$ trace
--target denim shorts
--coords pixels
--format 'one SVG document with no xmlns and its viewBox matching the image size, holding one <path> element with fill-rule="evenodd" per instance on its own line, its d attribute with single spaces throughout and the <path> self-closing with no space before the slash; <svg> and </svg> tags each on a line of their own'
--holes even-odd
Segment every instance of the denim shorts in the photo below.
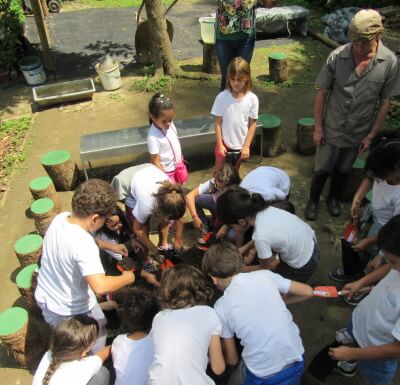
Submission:
<svg viewBox="0 0 400 385">
<path fill-rule="evenodd" d="M 357 366 L 363 376 L 370 383 L 374 385 L 390 385 L 393 379 L 396 374 L 398 365 L 398 360 L 392 359 L 382 359 L 380 360 L 360 360 L 357 362 Z M 347 323 L 347 329 L 350 334 L 353 338 L 355 340 L 353 333 L 353 327 L 352 318 L 351 316 Z"/>
</svg>

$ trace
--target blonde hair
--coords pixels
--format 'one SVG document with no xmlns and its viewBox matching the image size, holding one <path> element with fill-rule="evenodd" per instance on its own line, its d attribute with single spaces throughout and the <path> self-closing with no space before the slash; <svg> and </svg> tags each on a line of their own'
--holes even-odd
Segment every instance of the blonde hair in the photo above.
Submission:
<svg viewBox="0 0 400 385">
<path fill-rule="evenodd" d="M 176 220 L 180 218 L 184 215 L 186 208 L 186 202 L 183 191 L 182 187 L 178 184 L 174 184 L 169 181 L 163 181 L 165 182 L 160 182 L 160 186 L 157 192 L 152 195 L 156 198 L 156 206 L 154 210 L 153 209 L 153 214 L 160 219 Z"/>
<path fill-rule="evenodd" d="M 182 263 L 175 266 L 171 269 L 166 270 L 163 274 L 161 281 L 161 285 L 158 291 L 158 298 L 161 308 L 166 309 L 180 309 L 197 305 L 206 305 L 211 300 L 213 293 L 212 288 L 207 285 L 207 282 L 205 277 L 200 270 L 191 265 Z"/>
<path fill-rule="evenodd" d="M 44 376 L 42 385 L 48 385 L 52 377 L 61 364 L 65 362 L 69 362 L 80 359 L 84 351 L 90 348 L 92 344 L 96 341 L 99 329 L 97 321 L 92 318 L 85 315 L 78 315 L 62 321 L 54 328 L 50 344 L 51 360 L 50 364 Z"/>
<path fill-rule="evenodd" d="M 252 85 L 250 65 L 246 60 L 241 57 L 236 57 L 229 63 L 227 71 L 227 88 L 232 92 L 231 86 L 229 80 L 237 76 L 244 78 L 246 81 L 244 88 L 244 92 L 246 93 L 252 89 Z"/>
</svg>

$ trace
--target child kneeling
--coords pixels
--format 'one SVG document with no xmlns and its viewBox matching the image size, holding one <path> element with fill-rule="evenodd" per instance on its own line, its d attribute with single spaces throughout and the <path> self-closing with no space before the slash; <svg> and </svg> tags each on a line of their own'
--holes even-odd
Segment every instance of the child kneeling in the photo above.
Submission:
<svg viewBox="0 0 400 385">
<path fill-rule="evenodd" d="M 269 384 L 280 385 L 299 385 L 304 367 L 303 355 L 304 351 L 298 328 L 285 304 L 302 301 L 313 296 L 313 289 L 308 285 L 286 279 L 268 270 L 261 270 L 248 273 L 240 273 L 243 261 L 238 249 L 229 242 L 222 242 L 212 246 L 204 256 L 202 268 L 205 275 L 210 277 L 217 288 L 224 292 L 222 297 L 216 302 L 214 308 L 222 323 L 222 342 L 226 362 L 231 365 L 236 365 L 239 359 L 235 343 L 235 336 L 239 339 L 243 349 L 242 356 L 246 369 L 244 385 L 265 385 Z"/>
</svg>

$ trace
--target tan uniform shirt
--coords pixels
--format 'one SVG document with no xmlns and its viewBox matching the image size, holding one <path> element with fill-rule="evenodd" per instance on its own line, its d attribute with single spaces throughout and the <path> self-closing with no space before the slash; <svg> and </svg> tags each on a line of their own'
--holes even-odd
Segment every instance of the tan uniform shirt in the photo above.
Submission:
<svg viewBox="0 0 400 385">
<path fill-rule="evenodd" d="M 316 87 L 329 90 L 325 104 L 323 122 L 324 136 L 326 143 L 342 148 L 358 147 L 361 141 L 370 131 L 374 122 L 377 109 L 380 99 L 392 97 L 400 94 L 400 68 L 398 60 L 394 54 L 380 42 L 375 57 L 372 59 L 364 73 L 358 76 L 355 70 L 356 66 L 351 50 L 351 42 L 336 49 L 331 53 L 316 79 Z"/>
</svg>

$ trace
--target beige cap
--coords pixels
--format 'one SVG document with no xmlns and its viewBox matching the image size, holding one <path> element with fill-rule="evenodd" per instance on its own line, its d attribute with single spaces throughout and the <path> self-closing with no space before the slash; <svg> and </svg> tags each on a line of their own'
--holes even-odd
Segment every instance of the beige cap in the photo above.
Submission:
<svg viewBox="0 0 400 385">
<path fill-rule="evenodd" d="M 377 34 L 381 33 L 384 29 L 382 25 L 382 20 L 381 16 L 377 11 L 370 9 L 364 9 L 356 13 L 351 21 L 349 26 L 348 35 L 351 41 L 362 39 L 366 39 L 371 40 L 376 37 Z"/>
</svg>

